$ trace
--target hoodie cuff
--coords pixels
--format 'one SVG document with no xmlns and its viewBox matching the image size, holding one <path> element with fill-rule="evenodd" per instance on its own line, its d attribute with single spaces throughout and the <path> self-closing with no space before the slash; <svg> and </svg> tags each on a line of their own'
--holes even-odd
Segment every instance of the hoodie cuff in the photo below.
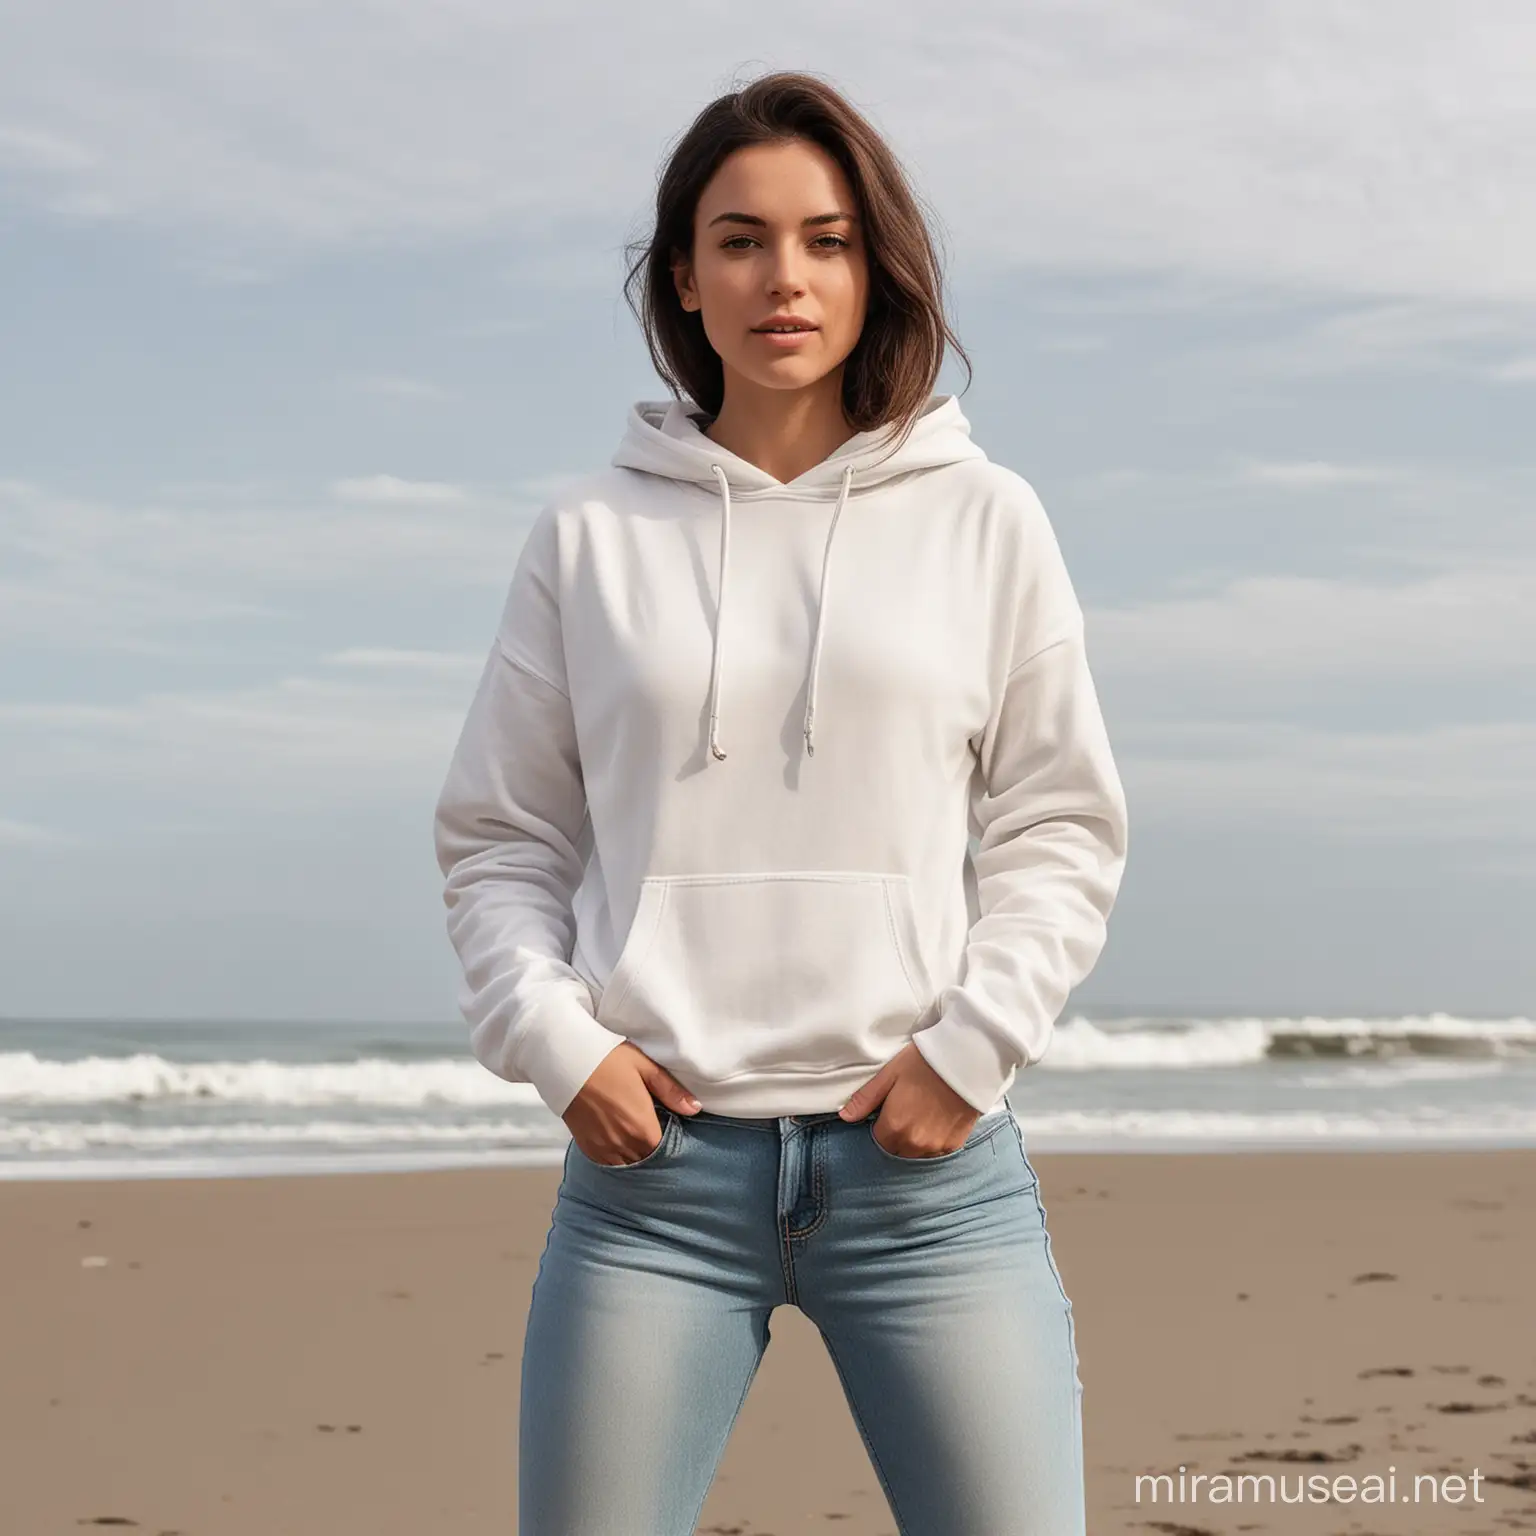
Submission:
<svg viewBox="0 0 1536 1536">
<path fill-rule="evenodd" d="M 951 1014 L 914 1033 L 910 1038 L 930 1066 L 957 1093 L 981 1114 L 991 1110 L 1003 1095 L 1015 1072 L 1017 1064 L 1013 1058 L 1001 1052 L 991 1038 L 979 1028 Z"/>
<path fill-rule="evenodd" d="M 547 1005 L 521 1028 L 512 1055 L 517 1080 L 531 1083 L 553 1114 L 561 1117 L 600 1062 L 627 1037 L 605 1028 L 567 989 L 556 990 Z"/>
</svg>

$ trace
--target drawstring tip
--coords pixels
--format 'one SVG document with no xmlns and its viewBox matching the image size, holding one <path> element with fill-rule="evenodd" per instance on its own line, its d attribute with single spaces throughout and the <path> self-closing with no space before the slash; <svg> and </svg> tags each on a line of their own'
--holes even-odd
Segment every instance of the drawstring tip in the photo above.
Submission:
<svg viewBox="0 0 1536 1536">
<path fill-rule="evenodd" d="M 711 742 L 711 753 L 716 760 L 725 760 L 727 754 L 715 744 Z"/>
</svg>

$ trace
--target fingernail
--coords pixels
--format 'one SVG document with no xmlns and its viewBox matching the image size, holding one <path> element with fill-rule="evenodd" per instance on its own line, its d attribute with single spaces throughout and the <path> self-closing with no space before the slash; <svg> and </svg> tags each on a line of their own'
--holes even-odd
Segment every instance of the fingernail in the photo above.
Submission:
<svg viewBox="0 0 1536 1536">
<path fill-rule="evenodd" d="M 690 1096 L 684 1099 L 685 1108 L 696 1111 L 701 1108 L 700 1102 L 695 1097 Z"/>
</svg>

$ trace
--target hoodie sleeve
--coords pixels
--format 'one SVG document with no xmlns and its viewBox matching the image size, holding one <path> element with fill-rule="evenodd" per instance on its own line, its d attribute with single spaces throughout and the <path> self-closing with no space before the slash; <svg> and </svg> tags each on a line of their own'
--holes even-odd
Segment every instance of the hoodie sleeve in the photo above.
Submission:
<svg viewBox="0 0 1536 1536">
<path fill-rule="evenodd" d="M 446 879 L 447 928 L 464 973 L 458 1003 L 471 1029 L 471 1050 L 481 1063 L 508 1082 L 531 1083 L 551 1111 L 561 1116 L 594 1068 L 625 1038 L 597 1023 L 590 989 L 569 963 L 574 937 L 573 896 L 584 872 L 579 843 L 588 811 L 561 646 L 554 518 L 548 512 L 536 521 L 521 551 L 496 636 L 481 675 L 435 810 L 436 859 Z"/>
<path fill-rule="evenodd" d="M 995 1105 L 1011 1072 L 1040 1060 L 1071 990 L 1091 971 L 1102 950 L 1128 852 L 1127 807 L 1088 663 L 1084 624 L 1057 542 L 1035 501 L 1037 539 L 1020 585 L 1009 667 L 978 745 L 978 787 L 972 801 L 981 844 L 974 858 L 980 913 L 970 930 L 961 982 L 944 990 L 938 1019 L 912 1036 L 933 1070 L 980 1112 Z"/>
</svg>

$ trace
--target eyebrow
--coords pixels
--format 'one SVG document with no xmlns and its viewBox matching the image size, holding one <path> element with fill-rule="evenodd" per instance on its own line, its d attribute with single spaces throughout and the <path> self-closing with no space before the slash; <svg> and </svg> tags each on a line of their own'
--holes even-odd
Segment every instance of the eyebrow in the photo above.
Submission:
<svg viewBox="0 0 1536 1536">
<path fill-rule="evenodd" d="M 767 221 L 761 217 L 741 212 L 724 212 L 709 221 L 708 228 L 723 222 L 739 223 L 758 227 L 767 227 Z M 858 223 L 854 215 L 841 212 L 830 212 L 808 217 L 802 221 L 802 227 L 821 225 L 842 221 Z"/>
</svg>

